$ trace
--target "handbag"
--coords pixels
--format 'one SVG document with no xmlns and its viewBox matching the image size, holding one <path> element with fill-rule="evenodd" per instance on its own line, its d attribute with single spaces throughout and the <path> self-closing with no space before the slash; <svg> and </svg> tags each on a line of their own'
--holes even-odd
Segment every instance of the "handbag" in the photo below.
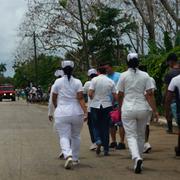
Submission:
<svg viewBox="0 0 180 180">
<path fill-rule="evenodd" d="M 121 121 L 121 111 L 120 113 L 119 109 L 115 109 L 109 113 L 110 116 L 113 123 L 116 123 Z"/>
</svg>

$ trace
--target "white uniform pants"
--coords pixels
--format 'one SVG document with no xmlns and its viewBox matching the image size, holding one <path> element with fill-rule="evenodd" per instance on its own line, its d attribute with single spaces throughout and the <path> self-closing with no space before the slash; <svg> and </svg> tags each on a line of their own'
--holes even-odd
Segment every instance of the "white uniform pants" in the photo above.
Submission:
<svg viewBox="0 0 180 180">
<path fill-rule="evenodd" d="M 137 158 L 142 158 L 143 149 L 145 140 L 145 131 L 147 122 L 147 118 L 149 114 L 149 111 L 123 111 L 122 114 L 122 118 L 123 124 L 125 131 L 126 136 L 129 148 L 133 160 Z"/>
<path fill-rule="evenodd" d="M 59 136 L 61 149 L 64 156 L 66 159 L 68 156 L 72 156 L 72 159 L 75 161 L 79 159 L 80 143 L 80 132 L 82 128 L 83 124 L 83 115 L 75 115 L 75 116 L 57 117 L 55 117 L 55 126 Z"/>
</svg>

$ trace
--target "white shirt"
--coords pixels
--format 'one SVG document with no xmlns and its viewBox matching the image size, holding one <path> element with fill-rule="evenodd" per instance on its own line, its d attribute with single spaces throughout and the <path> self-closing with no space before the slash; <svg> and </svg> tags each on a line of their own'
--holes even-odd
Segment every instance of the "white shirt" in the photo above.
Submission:
<svg viewBox="0 0 180 180">
<path fill-rule="evenodd" d="M 111 107 L 112 105 L 112 101 L 110 95 L 110 94 L 115 93 L 116 93 L 115 84 L 114 82 L 105 75 L 102 74 L 98 76 L 93 78 L 91 81 L 90 87 L 89 88 L 90 90 L 94 90 L 94 96 L 91 102 L 90 107 L 96 108 L 100 108 L 101 104 L 103 108 Z"/>
<path fill-rule="evenodd" d="M 88 95 L 88 91 L 91 83 L 91 81 L 88 81 L 84 84 L 83 91 L 84 89 L 83 93 Z M 89 96 L 88 97 L 88 112 L 90 112 L 90 108 L 91 100 Z"/>
<path fill-rule="evenodd" d="M 124 93 L 124 97 L 122 107 L 122 111 L 126 111 L 149 110 L 149 107 L 146 99 L 144 93 L 145 91 L 150 89 L 154 89 L 154 86 L 148 74 L 138 69 L 137 69 L 135 73 L 134 70 L 130 68 L 126 71 L 127 72 L 122 73 L 118 83 L 117 86 L 117 88 L 118 92 L 122 92 Z"/>
<path fill-rule="evenodd" d="M 54 116 L 57 117 L 62 117 L 69 116 L 80 115 L 84 114 L 82 109 L 77 98 L 77 93 L 83 91 L 83 89 L 81 81 L 73 77 L 71 77 L 70 82 L 68 79 L 66 75 L 61 78 L 55 81 L 52 92 L 56 94 L 58 94 L 57 104 L 57 108 L 55 109 Z"/>
<path fill-rule="evenodd" d="M 180 75 L 179 75 L 175 77 L 171 80 L 171 81 L 169 85 L 168 90 L 174 92 L 176 88 L 177 88 L 177 89 L 179 93 L 180 96 Z"/>
</svg>

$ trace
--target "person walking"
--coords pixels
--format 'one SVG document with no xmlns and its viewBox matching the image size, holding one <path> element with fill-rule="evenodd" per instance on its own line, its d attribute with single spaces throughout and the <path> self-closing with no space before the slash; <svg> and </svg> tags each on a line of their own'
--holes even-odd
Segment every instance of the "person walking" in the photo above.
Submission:
<svg viewBox="0 0 180 180">
<path fill-rule="evenodd" d="M 166 107 L 165 105 L 166 118 L 169 119 L 171 108 L 170 106 L 172 101 L 173 101 L 175 95 L 176 102 L 175 100 L 176 104 L 176 110 L 177 108 L 176 115 L 176 120 L 178 127 L 178 142 L 176 147 L 175 148 L 176 156 L 180 156 L 180 75 L 179 75 L 175 77 L 174 77 L 170 83 L 168 89 L 168 91 L 166 95 L 166 102 L 165 100 Z"/>
<path fill-rule="evenodd" d="M 112 93 L 112 95 L 115 100 L 116 96 L 116 91 L 114 82 L 106 76 L 106 69 L 104 66 L 100 66 L 98 69 L 99 76 L 96 77 L 92 79 L 89 89 L 89 96 L 92 100 L 90 105 L 91 109 L 92 120 L 94 125 L 94 132 L 96 144 L 97 145 L 96 154 L 99 155 L 101 151 L 101 146 L 105 147 L 104 148 L 104 156 L 108 156 L 109 154 L 109 128 L 111 119 L 110 118 L 110 114 L 109 114 L 112 110 L 112 100 L 110 96 Z"/>
<path fill-rule="evenodd" d="M 94 131 L 94 127 L 92 119 L 91 114 L 90 108 L 91 100 L 88 95 L 88 93 L 90 85 L 92 79 L 97 76 L 97 70 L 93 68 L 91 69 L 89 69 L 88 72 L 89 81 L 87 81 L 84 85 L 84 90 L 83 94 L 88 96 L 88 122 L 87 122 L 89 130 L 91 141 L 92 143 L 90 147 L 90 150 L 96 150 L 97 147 L 95 142 Z"/>
<path fill-rule="evenodd" d="M 180 64 L 178 63 L 178 59 L 176 54 L 174 53 L 170 53 L 167 58 L 167 63 L 170 69 L 168 73 L 166 74 L 164 79 L 165 85 L 165 98 L 166 96 L 166 95 L 168 91 L 168 87 L 172 79 L 173 78 L 180 74 Z M 166 118 L 168 127 L 167 132 L 168 133 L 173 133 L 172 119 L 176 117 L 176 104 L 175 99 L 172 101 L 171 102 L 171 111 L 170 116 L 167 116 Z M 174 111 L 175 113 L 173 113 Z"/>
<path fill-rule="evenodd" d="M 132 158 L 134 162 L 134 173 L 141 173 L 142 169 L 142 165 L 143 161 L 142 156 L 145 139 L 145 130 L 147 122 L 147 118 L 149 115 L 149 109 L 147 101 L 152 109 L 152 110 L 155 117 L 158 118 L 158 114 L 156 109 L 156 105 L 154 99 L 153 89 L 154 87 L 150 78 L 148 74 L 138 69 L 139 62 L 137 53 L 131 53 L 127 55 L 127 60 L 128 70 L 120 75 L 121 77 L 117 85 L 119 106 L 122 114 L 122 119 L 129 148 Z M 145 93 L 143 93 L 146 92 L 146 96 Z"/>
<path fill-rule="evenodd" d="M 112 122 L 111 123 L 110 128 L 110 132 L 112 141 L 110 145 L 110 148 L 115 148 L 119 150 L 121 150 L 126 149 L 125 142 L 124 143 L 125 135 L 125 134 L 123 126 L 122 121 L 121 121 L 117 123 L 116 124 Z M 118 72 L 114 72 L 113 68 L 111 64 L 112 63 L 107 63 L 105 64 L 104 64 L 106 68 L 107 77 L 111 79 L 115 84 L 115 86 L 116 86 L 120 77 L 120 73 Z M 119 126 L 119 133 L 120 141 L 121 142 L 117 143 L 116 138 L 116 133 L 118 129 Z M 113 104 L 114 108 L 117 108 L 118 104 L 118 102 L 114 101 Z"/>
<path fill-rule="evenodd" d="M 65 75 L 61 78 L 56 80 L 53 88 L 52 91 L 53 92 L 52 97 L 53 103 L 55 107 L 54 118 L 55 116 L 55 126 L 59 135 L 60 139 L 60 144 L 62 151 L 63 154 L 66 160 L 65 165 L 64 164 L 65 169 L 70 169 L 74 167 L 72 166 L 79 164 L 80 139 L 80 134 L 83 124 L 83 119 L 87 121 L 87 111 L 84 100 L 83 95 L 83 89 L 81 81 L 73 77 L 72 74 L 74 67 L 74 63 L 71 61 L 62 61 L 62 68 L 64 72 Z"/>
</svg>

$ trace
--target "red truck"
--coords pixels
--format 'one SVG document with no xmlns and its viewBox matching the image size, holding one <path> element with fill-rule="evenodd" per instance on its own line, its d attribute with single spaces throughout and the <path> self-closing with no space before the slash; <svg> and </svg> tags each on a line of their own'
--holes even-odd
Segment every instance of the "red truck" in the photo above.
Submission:
<svg viewBox="0 0 180 180">
<path fill-rule="evenodd" d="M 0 85 L 0 101 L 2 101 L 4 99 L 11 99 L 13 101 L 17 100 L 16 99 L 16 93 L 15 89 L 13 85 Z"/>
</svg>

